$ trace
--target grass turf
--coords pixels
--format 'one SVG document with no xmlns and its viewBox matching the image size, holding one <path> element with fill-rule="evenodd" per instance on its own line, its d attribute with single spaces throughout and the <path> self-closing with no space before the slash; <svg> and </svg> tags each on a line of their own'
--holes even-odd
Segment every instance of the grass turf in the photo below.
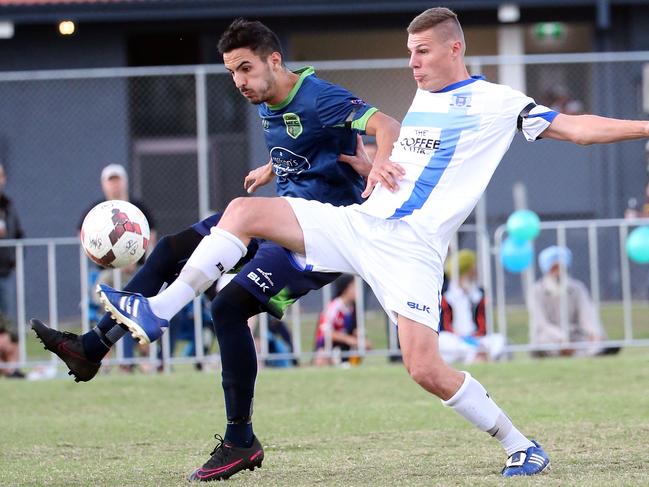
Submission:
<svg viewBox="0 0 649 487">
<path fill-rule="evenodd" d="M 348 369 L 307 367 L 290 370 L 261 370 L 256 395 L 255 428 L 267 453 L 262 469 L 235 475 L 229 482 L 233 485 L 286 486 L 355 486 L 506 485 L 648 485 L 649 473 L 646 439 L 649 432 L 649 370 L 645 350 L 624 350 L 620 356 L 588 359 L 521 360 L 507 363 L 474 365 L 469 368 L 525 433 L 539 440 L 552 457 L 551 472 L 537 478 L 504 480 L 498 475 L 506 457 L 496 442 L 474 428 L 415 385 L 400 365 L 387 365 L 375 358 L 364 366 Z M 212 433 L 223 433 L 224 411 L 217 372 L 197 373 L 183 368 L 171 375 L 102 375 L 88 384 L 74 384 L 70 378 L 39 382 L 0 380 L 2 407 L 0 418 L 0 485 L 70 485 L 151 486 L 186 485 L 185 476 L 206 460 L 214 444 Z"/>
</svg>

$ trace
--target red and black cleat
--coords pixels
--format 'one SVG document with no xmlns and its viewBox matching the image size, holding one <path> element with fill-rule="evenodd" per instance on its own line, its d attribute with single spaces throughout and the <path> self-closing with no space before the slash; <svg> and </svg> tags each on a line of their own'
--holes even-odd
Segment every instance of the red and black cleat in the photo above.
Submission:
<svg viewBox="0 0 649 487">
<path fill-rule="evenodd" d="M 193 471 L 188 478 L 189 481 L 208 481 L 223 480 L 227 479 L 239 471 L 247 469 L 252 471 L 257 467 L 261 468 L 264 457 L 263 449 L 258 439 L 254 436 L 252 445 L 248 448 L 240 448 L 225 442 L 219 434 L 214 436 L 219 442 L 211 454 L 211 458 L 200 468 Z"/>
<path fill-rule="evenodd" d="M 43 344 L 45 349 L 55 353 L 67 366 L 69 370 L 68 374 L 74 376 L 76 382 L 83 382 L 90 381 L 97 373 L 102 364 L 91 361 L 87 358 L 82 344 L 81 337 L 73 333 L 67 332 L 61 332 L 49 327 L 39 320 L 33 319 L 30 322 L 33 329 L 37 336 Z"/>
</svg>

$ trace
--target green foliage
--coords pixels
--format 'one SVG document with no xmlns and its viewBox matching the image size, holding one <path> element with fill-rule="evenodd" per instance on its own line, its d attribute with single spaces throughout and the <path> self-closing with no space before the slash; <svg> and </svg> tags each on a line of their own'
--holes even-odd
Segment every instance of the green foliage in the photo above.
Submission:
<svg viewBox="0 0 649 487">
<path fill-rule="evenodd" d="M 229 484 L 271 486 L 379 486 L 519 485 L 644 485 L 648 484 L 646 438 L 649 431 L 649 369 L 645 350 L 625 350 L 620 356 L 588 359 L 520 360 L 508 363 L 475 365 L 470 369 L 523 432 L 539 440 L 552 457 L 552 472 L 539 478 L 504 481 L 498 475 L 506 457 L 496 441 L 475 429 L 412 382 L 401 365 L 389 365 L 376 358 L 360 367 L 261 371 L 255 401 L 255 429 L 267 452 L 262 469 L 233 476 Z M 214 444 L 211 434 L 224 432 L 224 410 L 217 371 L 198 373 L 183 368 L 168 376 L 103 374 L 89 384 L 74 384 L 70 378 L 39 382 L 0 380 L 2 411 L 0 418 L 0 485 L 91 486 L 148 486 L 187 485 L 184 476 L 207 459 Z"/>
</svg>

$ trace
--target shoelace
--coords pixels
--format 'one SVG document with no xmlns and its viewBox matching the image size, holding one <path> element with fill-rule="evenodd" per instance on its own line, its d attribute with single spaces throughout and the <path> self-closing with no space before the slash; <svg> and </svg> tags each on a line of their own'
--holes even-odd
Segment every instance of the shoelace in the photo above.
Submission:
<svg viewBox="0 0 649 487">
<path fill-rule="evenodd" d="M 222 455 L 224 458 L 228 456 L 229 452 L 229 450 L 224 449 L 224 438 L 220 435 L 215 433 L 214 437 L 217 441 L 217 444 L 213 450 L 210 455 L 214 456 L 219 450 L 221 451 Z"/>
</svg>

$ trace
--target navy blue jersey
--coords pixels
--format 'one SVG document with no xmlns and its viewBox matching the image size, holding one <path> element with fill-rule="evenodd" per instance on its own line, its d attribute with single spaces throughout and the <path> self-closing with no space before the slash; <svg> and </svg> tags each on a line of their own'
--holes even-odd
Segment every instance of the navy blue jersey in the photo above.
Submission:
<svg viewBox="0 0 649 487">
<path fill-rule="evenodd" d="M 338 162 L 338 156 L 342 153 L 353 155 L 356 149 L 356 133 L 364 133 L 367 121 L 377 110 L 343 88 L 318 78 L 311 66 L 296 71 L 300 78 L 285 100 L 276 105 L 260 104 L 258 108 L 267 145 L 275 174 L 278 195 L 297 197 L 342 206 L 362 202 L 361 193 L 365 185 L 362 178 L 349 164 Z"/>
</svg>

